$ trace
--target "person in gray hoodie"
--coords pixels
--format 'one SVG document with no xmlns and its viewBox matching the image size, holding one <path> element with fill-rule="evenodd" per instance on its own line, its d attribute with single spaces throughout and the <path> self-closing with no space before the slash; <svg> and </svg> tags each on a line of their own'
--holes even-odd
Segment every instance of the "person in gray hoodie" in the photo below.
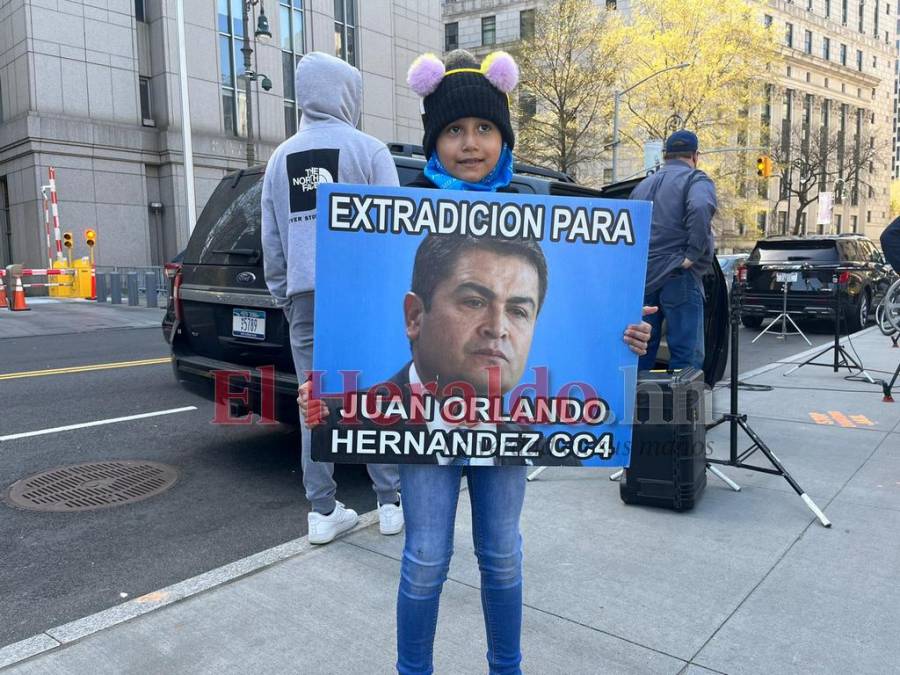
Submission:
<svg viewBox="0 0 900 675">
<path fill-rule="evenodd" d="M 262 241 L 266 282 L 270 292 L 284 309 L 290 324 L 290 340 L 298 382 L 305 382 L 312 365 L 315 275 L 316 209 L 317 186 L 322 183 L 370 184 L 388 186 L 398 186 L 397 170 L 389 151 L 383 143 L 357 129 L 361 114 L 362 79 L 359 71 L 342 60 L 320 52 L 313 52 L 304 56 L 296 68 L 295 81 L 297 99 L 302 115 L 298 131 L 277 148 L 267 164 L 262 191 Z M 305 492 L 313 510 L 308 515 L 310 543 L 325 544 L 356 524 L 359 515 L 335 500 L 336 484 L 333 478 L 333 464 L 312 462 L 310 432 L 305 419 L 301 419 L 301 460 Z M 403 517 L 399 502 L 399 475 L 397 465 L 367 464 L 378 500 L 381 534 L 397 534 L 403 529 Z"/>
</svg>

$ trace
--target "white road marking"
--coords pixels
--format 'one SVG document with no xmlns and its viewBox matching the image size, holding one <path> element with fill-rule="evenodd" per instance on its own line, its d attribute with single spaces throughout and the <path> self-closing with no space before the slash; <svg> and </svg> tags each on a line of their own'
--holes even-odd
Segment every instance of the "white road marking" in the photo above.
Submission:
<svg viewBox="0 0 900 675">
<path fill-rule="evenodd" d="M 33 431 L 0 436 L 0 442 L 8 441 L 66 431 L 99 426 L 153 417 L 180 413 L 194 410 L 198 410 L 196 406 L 188 406 L 179 408 L 146 413 L 122 417 L 112 418 Z"/>
</svg>

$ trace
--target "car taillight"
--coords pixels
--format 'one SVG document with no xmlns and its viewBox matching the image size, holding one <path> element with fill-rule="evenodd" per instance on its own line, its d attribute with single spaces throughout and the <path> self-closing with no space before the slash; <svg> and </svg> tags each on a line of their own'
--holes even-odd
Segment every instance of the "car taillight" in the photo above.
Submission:
<svg viewBox="0 0 900 675">
<path fill-rule="evenodd" d="M 167 279 L 173 279 L 177 273 L 181 268 L 181 263 L 167 263 L 164 265 L 164 269 Z"/>
<path fill-rule="evenodd" d="M 747 277 L 747 269 L 746 265 L 742 264 L 738 264 L 735 269 L 735 274 L 736 278 L 739 283 L 746 283 Z"/>
<path fill-rule="evenodd" d="M 182 309 L 180 293 L 180 289 L 182 282 L 182 271 L 180 265 L 176 271 L 175 269 L 173 281 L 173 301 L 176 321 L 180 322 L 182 319 Z"/>
<path fill-rule="evenodd" d="M 841 272 L 838 278 L 838 284 L 847 284 L 850 280 L 850 272 L 845 270 L 846 271 Z"/>
</svg>

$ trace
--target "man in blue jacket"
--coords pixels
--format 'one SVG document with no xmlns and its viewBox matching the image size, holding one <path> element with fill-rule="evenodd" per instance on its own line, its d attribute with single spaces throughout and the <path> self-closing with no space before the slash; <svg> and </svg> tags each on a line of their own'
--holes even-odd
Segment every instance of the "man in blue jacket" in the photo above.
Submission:
<svg viewBox="0 0 900 675">
<path fill-rule="evenodd" d="M 664 152 L 665 166 L 641 182 L 632 193 L 631 199 L 652 201 L 653 207 L 644 304 L 659 307 L 658 313 L 644 317 L 652 326 L 652 334 L 647 353 L 639 359 L 639 369 L 650 369 L 654 365 L 660 341 L 660 329 L 663 318 L 667 323 L 667 340 L 670 353 L 669 367 L 673 370 L 691 366 L 702 370 L 704 359 L 704 294 L 702 282 L 703 275 L 711 269 L 714 250 L 714 236 L 711 225 L 717 206 L 715 186 L 709 177 L 697 167 L 699 157 L 697 136 L 690 131 L 682 130 L 673 133 L 666 141 Z"/>
</svg>

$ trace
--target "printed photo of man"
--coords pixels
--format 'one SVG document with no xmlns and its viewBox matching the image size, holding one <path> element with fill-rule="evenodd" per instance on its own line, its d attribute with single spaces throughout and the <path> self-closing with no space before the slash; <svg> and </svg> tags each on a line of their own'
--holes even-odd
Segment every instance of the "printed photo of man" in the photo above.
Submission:
<svg viewBox="0 0 900 675">
<path fill-rule="evenodd" d="M 477 397 L 500 397 L 510 392 L 521 380 L 527 364 L 535 329 L 547 293 L 549 272 L 544 253 L 536 241 L 437 235 L 425 237 L 416 252 L 410 291 L 402 299 L 405 330 L 413 357 L 387 381 L 400 394 L 404 409 L 409 409 L 410 392 L 432 391 L 438 396 L 449 389 L 466 388 Z M 558 457 L 551 455 L 545 438 L 529 446 L 530 459 L 503 453 L 492 457 L 453 457 L 440 454 L 407 457 L 404 461 L 478 465 L 535 464 L 578 465 L 581 461 L 572 456 Z M 497 434 L 532 431 L 523 425 L 481 419 L 464 425 L 445 420 L 439 411 L 425 422 L 429 432 L 491 432 Z M 328 443 L 339 415 L 329 414 L 323 400 L 309 401 L 307 385 L 301 389 L 298 402 L 312 424 L 319 424 L 314 433 L 314 448 Z M 638 355 L 645 349 L 649 333 L 646 323 L 627 326 L 624 340 Z M 376 429 L 402 431 L 423 429 L 421 423 L 406 421 Z M 361 461 L 351 457 L 335 456 L 336 461 Z M 397 461 L 389 456 L 368 461 Z M 336 409 L 333 399 L 328 407 Z M 522 447 L 530 441 L 524 437 Z"/>
</svg>

